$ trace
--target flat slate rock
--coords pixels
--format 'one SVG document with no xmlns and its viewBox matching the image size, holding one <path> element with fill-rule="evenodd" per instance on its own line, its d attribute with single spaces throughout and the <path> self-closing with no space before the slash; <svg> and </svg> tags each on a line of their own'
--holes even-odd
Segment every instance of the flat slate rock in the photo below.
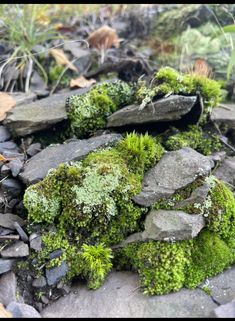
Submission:
<svg viewBox="0 0 235 321">
<path fill-rule="evenodd" d="M 72 288 L 72 291 L 66 296 L 61 298 L 57 301 L 44 309 L 41 313 L 43 318 L 55 317 L 74 318 L 114 318 L 118 317 L 129 318 L 162 318 L 166 317 L 170 318 L 181 317 L 207 317 L 217 306 L 205 292 L 199 289 L 192 290 L 182 289 L 178 292 L 165 295 L 147 296 L 142 293 L 143 289 L 139 289 L 139 278 L 137 274 L 130 272 L 112 272 L 107 277 L 103 285 L 98 290 L 89 290 L 86 285 L 80 284 Z"/>
<path fill-rule="evenodd" d="M 66 262 L 62 262 L 59 266 L 54 267 L 50 269 L 46 269 L 46 278 L 48 285 L 53 285 L 60 281 L 67 273 L 69 270 L 68 266 L 67 266 Z"/>
<path fill-rule="evenodd" d="M 82 89 L 75 90 L 65 94 L 56 94 L 46 98 L 38 100 L 34 102 L 26 104 L 22 104 L 13 108 L 7 112 L 6 117 L 4 121 L 4 125 L 8 127 L 11 133 L 17 136 L 24 136 L 44 129 L 48 128 L 57 123 L 67 118 L 65 107 L 65 102 L 68 97 L 74 94 L 81 94 L 87 91 L 87 87 Z"/>
<path fill-rule="evenodd" d="M 9 271 L 11 272 L 6 273 L 1 276 L 0 277 L 0 302 L 4 305 L 6 306 L 11 302 L 16 300 L 16 288 L 17 286 L 16 277 L 14 273 L 15 272 Z"/>
<path fill-rule="evenodd" d="M 226 304 L 220 306 L 215 309 L 214 312 L 215 317 L 220 318 L 235 318 L 235 299 L 230 302 Z"/>
<path fill-rule="evenodd" d="M 0 126 L 0 143 L 7 141 L 11 138 L 11 135 L 8 129 L 4 126 Z"/>
<path fill-rule="evenodd" d="M 1 259 L 0 257 L 0 274 L 2 274 L 11 270 L 15 261 L 14 259 Z"/>
<path fill-rule="evenodd" d="M 123 137 L 119 134 L 107 134 L 83 140 L 78 140 L 72 141 L 66 144 L 62 144 L 54 146 L 50 146 L 40 152 L 31 158 L 25 165 L 23 171 L 19 174 L 19 178 L 27 185 L 33 184 L 43 179 L 47 174 L 49 169 L 56 168 L 59 164 L 64 163 L 70 161 L 78 161 L 85 157 L 88 153 L 100 147 L 106 147 L 115 143 Z"/>
<path fill-rule="evenodd" d="M 26 244 L 22 241 L 16 241 L 15 243 L 6 247 L 2 250 L 1 249 L 0 253 L 3 258 L 7 258 L 24 257 L 29 255 L 29 248 L 27 244 Z"/>
<path fill-rule="evenodd" d="M 0 226 L 14 230 L 15 230 L 15 226 L 14 223 L 16 222 L 21 226 L 23 226 L 25 223 L 25 221 L 21 218 L 18 216 L 14 214 L 8 213 L 4 214 L 0 214 Z"/>
<path fill-rule="evenodd" d="M 225 104 L 226 108 L 220 107 L 213 108 L 212 112 L 210 117 L 212 121 L 213 121 L 218 125 L 220 126 L 225 124 L 228 129 L 235 129 L 235 104 Z"/>
<path fill-rule="evenodd" d="M 223 181 L 233 185 L 235 185 L 235 157 L 227 157 L 215 171 L 213 174 L 218 178 Z"/>
<path fill-rule="evenodd" d="M 201 154 L 189 147 L 186 147 L 179 150 L 165 153 L 158 163 L 153 168 L 146 172 L 142 184 L 142 191 L 132 199 L 138 204 L 147 207 L 155 203 L 158 200 L 163 197 L 167 197 L 173 195 L 176 190 L 186 187 L 189 184 L 195 181 L 198 176 L 205 176 L 209 174 L 214 164 L 210 157 L 205 156 Z"/>
<path fill-rule="evenodd" d="M 12 313 L 14 319 L 15 318 L 41 318 L 41 316 L 37 310 L 33 307 L 27 304 L 26 304 L 13 301 L 11 303 L 7 305 L 6 310 Z"/>
<path fill-rule="evenodd" d="M 130 105 L 120 109 L 107 118 L 107 127 L 119 127 L 129 125 L 160 122 L 172 121 L 181 119 L 181 117 L 189 112 L 195 104 L 197 100 L 197 96 L 190 96 L 172 95 L 169 97 L 160 99 L 146 106 L 141 110 L 139 105 Z"/>
</svg>

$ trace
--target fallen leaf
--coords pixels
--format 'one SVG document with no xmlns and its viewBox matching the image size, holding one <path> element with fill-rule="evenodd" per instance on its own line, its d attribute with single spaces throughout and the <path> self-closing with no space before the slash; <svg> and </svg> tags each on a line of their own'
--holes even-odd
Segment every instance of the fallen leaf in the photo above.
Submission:
<svg viewBox="0 0 235 321">
<path fill-rule="evenodd" d="M 7 158 L 1 154 L 0 155 L 0 161 L 4 162 L 16 159 L 15 157 L 11 158 Z"/>
<path fill-rule="evenodd" d="M 71 89 L 73 87 L 78 87 L 82 88 L 91 86 L 91 85 L 96 83 L 96 80 L 94 79 L 89 79 L 89 80 L 82 76 L 80 77 L 79 77 L 75 79 L 71 79 L 70 84 Z"/>
<path fill-rule="evenodd" d="M 212 70 L 211 69 L 207 63 L 205 59 L 201 58 L 197 58 L 199 59 L 196 59 L 193 67 L 194 74 L 195 73 L 202 76 L 208 77 L 212 76 L 211 75 Z"/>
<path fill-rule="evenodd" d="M 110 47 L 114 46 L 115 48 L 119 48 L 120 44 L 120 40 L 117 35 L 116 32 L 116 30 L 109 27 L 109 26 L 106 25 L 102 27 L 90 34 L 87 40 L 90 46 L 91 46 L 98 49 L 99 50 L 112 48 Z"/>
<path fill-rule="evenodd" d="M 53 57 L 58 65 L 64 65 L 68 66 L 68 68 L 74 71 L 78 72 L 77 68 L 70 62 L 62 49 L 50 49 L 49 52 Z"/>
<path fill-rule="evenodd" d="M 16 101 L 8 94 L 4 92 L 0 92 L 0 121 L 4 120 L 6 116 L 6 112 L 10 110 L 10 109 L 16 105 Z"/>
<path fill-rule="evenodd" d="M 13 318 L 13 316 L 11 312 L 7 311 L 4 307 L 2 303 L 0 303 L 0 318 Z"/>
</svg>

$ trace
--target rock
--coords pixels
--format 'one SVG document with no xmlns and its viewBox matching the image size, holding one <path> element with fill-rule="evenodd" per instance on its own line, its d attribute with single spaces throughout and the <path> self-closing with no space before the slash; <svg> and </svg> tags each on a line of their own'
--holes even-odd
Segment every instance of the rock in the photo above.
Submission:
<svg viewBox="0 0 235 321">
<path fill-rule="evenodd" d="M 37 154 L 37 153 L 41 151 L 41 144 L 39 143 L 33 143 L 35 144 L 31 144 L 28 148 L 27 151 L 26 151 L 28 155 L 32 157 L 33 156 Z"/>
<path fill-rule="evenodd" d="M 29 305 L 22 303 L 20 303 L 13 301 L 6 307 L 7 311 L 11 312 L 12 313 L 14 318 L 41 318 L 41 316 L 36 309 Z"/>
<path fill-rule="evenodd" d="M 8 213 L 4 214 L 0 214 L 0 226 L 14 230 L 15 228 L 15 227 L 14 223 L 16 222 L 21 226 L 22 226 L 26 223 L 25 222 L 23 219 L 16 215 Z"/>
<path fill-rule="evenodd" d="M 188 96 L 172 95 L 169 97 L 160 99 L 147 106 L 141 110 L 139 110 L 139 105 L 131 105 L 120 109 L 107 118 L 107 128 L 113 127 L 117 127 L 129 125 L 150 123 L 172 121 L 181 119 L 181 117 L 189 112 L 195 104 L 197 100 L 197 96 Z"/>
<path fill-rule="evenodd" d="M 212 112 L 210 117 L 212 121 L 216 123 L 219 127 L 222 126 L 223 126 L 227 129 L 235 129 L 235 104 L 226 104 L 225 107 L 227 108 L 219 107 L 213 108 Z"/>
<path fill-rule="evenodd" d="M 14 142 L 10 141 L 6 141 L 8 142 L 4 142 L 0 143 L 0 153 L 4 155 L 6 158 L 9 154 L 15 154 L 19 153 L 19 149 L 17 145 Z M 7 152 L 7 156 L 6 154 Z"/>
<path fill-rule="evenodd" d="M 14 208 L 19 201 L 18 199 L 11 199 L 7 205 L 6 208 L 8 212 L 9 209 L 9 211 Z"/>
<path fill-rule="evenodd" d="M 215 171 L 213 174 L 218 178 L 223 181 L 228 183 L 234 186 L 235 184 L 235 157 L 227 157 Z"/>
<path fill-rule="evenodd" d="M 3 236 L 11 234 L 13 231 L 10 229 L 8 229 L 0 227 L 0 236 Z"/>
<path fill-rule="evenodd" d="M 51 260 L 55 258 L 60 257 L 63 253 L 64 252 L 60 249 L 58 249 L 54 251 L 49 254 L 49 259 Z"/>
<path fill-rule="evenodd" d="M 4 304 L 3 305 L 7 306 L 9 303 L 16 300 L 16 277 L 14 273 L 15 272 L 9 271 L 11 272 L 6 273 L 0 277 L 0 302 Z"/>
<path fill-rule="evenodd" d="M 42 303 L 46 304 L 47 305 L 49 303 L 49 299 L 44 295 L 42 295 L 41 299 Z"/>
<path fill-rule="evenodd" d="M 196 215 L 188 214 L 182 211 L 162 210 L 153 210 L 146 216 L 145 223 L 145 229 L 142 234 L 143 241 L 148 240 L 167 240 L 171 239 L 178 240 L 184 240 L 191 239 L 197 236 L 202 229 L 205 225 L 204 218 L 200 215 Z"/>
<path fill-rule="evenodd" d="M 10 169 L 13 177 L 16 177 L 19 173 L 23 167 L 23 162 L 19 159 L 13 159 L 15 160 L 11 160 L 8 164 L 8 166 Z"/>
<path fill-rule="evenodd" d="M 218 318 L 235 318 L 235 299 L 230 302 L 226 304 L 222 305 L 218 307 L 214 310 L 214 316 Z"/>
<path fill-rule="evenodd" d="M 47 285 L 47 282 L 45 277 L 43 276 L 40 277 L 36 279 L 32 282 L 32 286 L 36 288 L 41 288 Z"/>
<path fill-rule="evenodd" d="M 62 144 L 54 146 L 50 146 L 46 148 L 31 158 L 25 165 L 23 171 L 19 174 L 19 178 L 27 185 L 33 184 L 39 181 L 44 178 L 47 174 L 49 169 L 56 168 L 59 164 L 70 161 L 76 160 L 78 161 L 85 157 L 88 153 L 100 147 L 105 147 L 113 144 L 120 140 L 122 136 L 119 134 L 109 134 L 96 137 L 92 137 L 88 139 L 73 141 L 66 144 Z"/>
<path fill-rule="evenodd" d="M 60 266 L 54 267 L 50 269 L 46 269 L 46 277 L 48 285 L 53 285 L 57 283 L 62 277 L 66 275 L 69 269 L 68 268 L 67 264 L 64 262 L 62 262 Z"/>
<path fill-rule="evenodd" d="M 7 165 L 4 164 L 1 168 L 1 174 L 6 177 L 6 176 L 10 174 L 11 170 L 10 169 Z"/>
<path fill-rule="evenodd" d="M 23 92 L 14 92 L 10 94 L 12 98 L 16 101 L 16 106 L 18 106 L 30 103 L 31 102 L 37 98 L 36 94 L 35 94 L 31 92 L 27 93 Z M 15 106 L 14 108 L 16 108 Z"/>
<path fill-rule="evenodd" d="M 28 242 L 29 239 L 27 235 L 21 227 L 17 222 L 14 222 L 14 226 L 20 236 L 20 238 L 23 240 L 21 241 Z"/>
<path fill-rule="evenodd" d="M 22 192 L 23 188 L 22 184 L 17 180 L 12 178 L 8 178 L 4 180 L 3 180 L 1 184 L 1 186 L 3 190 L 11 195 L 16 197 L 17 196 Z"/>
<path fill-rule="evenodd" d="M 0 253 L 3 258 L 20 257 L 24 257 L 29 255 L 29 248 L 27 244 L 26 244 L 22 241 L 18 241 L 13 244 L 6 247 L 2 250 L 1 249 Z"/>
<path fill-rule="evenodd" d="M 19 136 L 24 136 L 48 128 L 57 123 L 67 118 L 65 107 L 65 102 L 68 97 L 72 94 L 81 94 L 87 91 L 89 89 L 85 88 L 84 89 L 80 89 L 64 94 L 56 94 L 46 98 L 38 100 L 34 102 L 27 104 L 22 104 L 21 106 L 17 106 L 7 112 L 6 118 L 4 121 L 4 123 L 14 135 Z"/>
<path fill-rule="evenodd" d="M 30 91 L 35 93 L 38 97 L 42 97 L 47 96 L 49 95 L 49 91 L 47 90 L 47 86 L 45 82 L 41 76 L 39 75 L 37 71 L 34 71 L 30 81 Z"/>
<path fill-rule="evenodd" d="M 80 284 L 73 288 L 71 292 L 67 296 L 63 297 L 46 307 L 41 313 L 43 318 L 50 318 L 48 317 L 61 318 L 122 318 L 175 318 L 176 315 L 178 318 L 207 317 L 217 306 L 205 292 L 199 289 L 192 290 L 182 289 L 178 292 L 165 295 L 146 296 L 141 292 L 144 290 L 139 288 L 139 279 L 137 274 L 130 272 L 111 272 L 107 277 L 103 285 L 98 289 L 94 291 L 89 290 L 86 285 Z"/>
<path fill-rule="evenodd" d="M 226 155 L 226 152 L 224 151 L 218 151 L 220 152 L 216 152 L 211 155 L 210 155 L 212 160 L 216 162 L 221 162 L 225 159 Z"/>
<path fill-rule="evenodd" d="M 13 266 L 13 263 L 16 261 L 12 259 L 5 260 L 7 259 L 1 259 L 0 257 L 0 274 L 2 274 L 11 270 Z"/>
<path fill-rule="evenodd" d="M 204 176 L 209 174 L 214 164 L 214 162 L 210 158 L 199 153 L 189 147 L 186 147 L 179 150 L 165 153 L 155 167 L 146 172 L 142 184 L 142 191 L 136 196 L 132 198 L 137 204 L 148 207 L 155 203 L 158 200 L 163 197 L 167 197 L 175 193 L 176 190 L 183 188 L 194 181 L 199 176 Z"/>
<path fill-rule="evenodd" d="M 36 236 L 36 237 L 30 240 L 30 248 L 36 251 L 41 251 L 42 249 L 42 241 L 40 236 Z"/>
<path fill-rule="evenodd" d="M 7 141 L 11 138 L 11 135 L 8 129 L 4 126 L 0 126 L 0 143 Z"/>
</svg>

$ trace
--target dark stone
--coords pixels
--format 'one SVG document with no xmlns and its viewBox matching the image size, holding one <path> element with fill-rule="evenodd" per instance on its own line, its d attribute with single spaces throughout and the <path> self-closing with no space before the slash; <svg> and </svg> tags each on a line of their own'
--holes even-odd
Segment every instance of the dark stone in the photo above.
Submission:
<svg viewBox="0 0 235 321">
<path fill-rule="evenodd" d="M 47 174 L 49 169 L 56 168 L 59 164 L 74 160 L 78 161 L 82 159 L 90 152 L 100 147 L 106 147 L 112 145 L 121 139 L 123 137 L 119 134 L 110 134 L 97 137 L 92 137 L 88 139 L 73 141 L 67 144 L 62 144 L 54 146 L 50 146 L 46 148 L 31 158 L 25 165 L 23 171 L 19 174 L 19 178 L 27 185 L 33 184 L 39 181 L 44 178 Z"/>
<path fill-rule="evenodd" d="M 216 170 L 215 169 L 214 175 L 221 180 L 230 184 L 234 186 L 235 184 L 235 157 L 227 157 Z"/>
<path fill-rule="evenodd" d="M 3 154 L 5 153 L 3 152 L 19 153 L 19 149 L 17 145 L 12 141 L 6 141 L 8 142 L 4 142 L 0 143 L 0 153 Z"/>
<path fill-rule="evenodd" d="M 4 164 L 1 168 L 1 174 L 6 177 L 6 176 L 10 174 L 11 170 L 10 169 L 7 165 Z"/>
<path fill-rule="evenodd" d="M 63 253 L 64 252 L 60 249 L 58 249 L 54 251 L 49 254 L 49 259 L 51 260 L 55 258 L 60 257 Z"/>
<path fill-rule="evenodd" d="M 7 141 L 11 138 L 11 135 L 8 129 L 4 126 L 0 126 L 0 143 Z"/>
<path fill-rule="evenodd" d="M 67 265 L 66 262 L 62 262 L 61 265 L 58 266 L 50 269 L 46 269 L 46 277 L 48 285 L 53 285 L 60 281 L 60 279 L 66 275 L 69 270 Z"/>
<path fill-rule="evenodd" d="M 10 271 L 10 272 L 3 274 L 0 278 L 0 302 L 4 305 L 6 306 L 11 302 L 16 300 L 16 277 L 14 273 L 15 272 Z"/>
<path fill-rule="evenodd" d="M 0 227 L 0 236 L 3 236 L 8 235 L 13 233 L 13 230 Z"/>
<path fill-rule="evenodd" d="M 30 240 L 30 248 L 36 251 L 41 251 L 42 249 L 42 241 L 40 236 L 37 236 Z"/>
<path fill-rule="evenodd" d="M 13 266 L 13 263 L 16 261 L 13 259 L 1 259 L 0 257 L 0 274 L 2 274 L 11 270 Z"/>
<path fill-rule="evenodd" d="M 36 309 L 29 305 L 23 303 L 19 303 L 14 301 L 7 305 L 6 310 L 12 313 L 13 317 L 16 318 L 41 318 L 41 316 Z"/>
<path fill-rule="evenodd" d="M 10 169 L 13 177 L 16 177 L 19 173 L 23 167 L 23 162 L 19 159 L 13 159 L 15 160 L 11 160 L 8 164 L 8 166 Z"/>
<path fill-rule="evenodd" d="M 22 184 L 17 180 L 12 178 L 8 178 L 4 180 L 3 180 L 1 184 L 2 184 L 2 189 L 8 193 L 13 196 L 18 196 L 22 192 L 23 188 Z"/>
<path fill-rule="evenodd" d="M 1 249 L 0 253 L 3 258 L 20 257 L 24 257 L 29 255 L 29 248 L 27 244 L 26 244 L 22 241 L 18 241 L 13 244 L 6 247 L 2 250 Z"/>
<path fill-rule="evenodd" d="M 40 277 L 36 279 L 32 282 L 32 286 L 36 288 L 41 288 L 47 285 L 47 282 L 45 277 L 43 276 Z"/>
<path fill-rule="evenodd" d="M 15 228 L 20 236 L 20 238 L 23 240 L 21 241 L 28 242 L 29 239 L 27 235 L 21 227 L 16 221 L 14 224 L 14 226 Z"/>
<path fill-rule="evenodd" d="M 219 127 L 223 127 L 227 129 L 225 132 L 227 132 L 229 128 L 230 129 L 235 129 L 235 104 L 226 104 L 225 107 L 219 107 L 213 108 L 212 112 L 210 116 L 211 120 L 216 123 Z"/>
<path fill-rule="evenodd" d="M 41 151 L 41 144 L 39 143 L 36 143 L 32 144 L 29 146 L 27 150 L 27 154 L 32 157 L 33 156 L 37 154 L 37 153 Z"/>
<path fill-rule="evenodd" d="M 14 230 L 15 228 L 15 227 L 14 223 L 16 222 L 20 225 L 22 226 L 26 223 L 25 222 L 23 219 L 16 215 L 8 213 L 4 214 L 0 214 L 0 226 Z"/>
</svg>

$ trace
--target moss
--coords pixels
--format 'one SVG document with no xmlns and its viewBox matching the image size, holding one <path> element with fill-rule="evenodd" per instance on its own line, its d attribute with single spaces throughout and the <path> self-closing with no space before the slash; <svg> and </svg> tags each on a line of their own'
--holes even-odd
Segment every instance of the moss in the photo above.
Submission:
<svg viewBox="0 0 235 321">
<path fill-rule="evenodd" d="M 208 277 L 214 276 L 223 270 L 234 262 L 235 256 L 234 254 L 224 241 L 220 239 L 218 235 L 207 230 L 200 233 L 198 237 L 194 241 L 192 250 L 191 263 L 187 271 L 185 281 L 184 283 L 186 287 L 194 288 L 200 284 L 204 280 Z"/>
<path fill-rule="evenodd" d="M 183 132 L 179 132 L 178 134 L 170 136 L 165 143 L 166 148 L 169 150 L 176 150 L 180 149 L 184 147 L 190 147 L 205 155 L 209 155 L 213 152 L 220 150 L 222 145 L 218 136 L 213 134 L 209 136 L 207 132 L 207 137 L 206 137 L 201 128 L 196 126 L 197 125 L 190 125 L 192 126 L 188 126 L 188 130 Z"/>
<path fill-rule="evenodd" d="M 51 85 L 55 85 L 57 83 L 58 79 L 64 71 L 65 67 L 65 66 L 55 64 L 51 64 L 49 68 L 48 78 Z M 56 88 L 68 87 L 69 86 L 69 82 L 71 78 L 68 74 L 69 73 L 69 69 L 68 71 L 64 73 L 64 74 L 61 78 L 59 85 L 60 86 Z"/>
<path fill-rule="evenodd" d="M 118 108 L 122 106 L 131 102 L 133 95 L 132 88 L 126 83 L 119 80 L 111 83 L 105 83 L 97 85 L 93 87 L 87 93 L 80 95 L 73 95 L 69 97 L 66 101 L 66 108 L 68 116 L 70 123 L 71 132 L 76 136 L 81 137 L 92 133 L 98 129 L 105 127 L 107 118 L 110 115 Z"/>
</svg>

